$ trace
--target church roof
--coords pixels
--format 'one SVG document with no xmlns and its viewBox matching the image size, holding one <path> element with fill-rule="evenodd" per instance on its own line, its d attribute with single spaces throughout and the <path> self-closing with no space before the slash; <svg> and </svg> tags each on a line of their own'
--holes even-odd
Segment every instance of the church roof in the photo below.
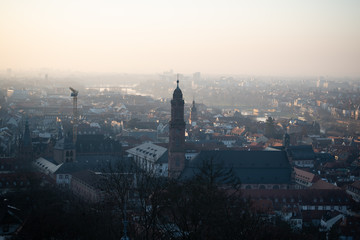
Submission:
<svg viewBox="0 0 360 240">
<path fill-rule="evenodd" d="M 292 170 L 286 155 L 285 151 L 246 151 L 226 150 L 224 151 L 201 151 L 196 157 L 189 161 L 184 170 L 180 176 L 180 180 L 184 180 L 192 178 L 200 173 L 200 169 L 204 161 L 212 159 L 214 166 L 218 166 L 223 169 L 232 169 L 233 174 L 240 180 L 242 184 L 291 184 L 291 174 Z"/>
</svg>

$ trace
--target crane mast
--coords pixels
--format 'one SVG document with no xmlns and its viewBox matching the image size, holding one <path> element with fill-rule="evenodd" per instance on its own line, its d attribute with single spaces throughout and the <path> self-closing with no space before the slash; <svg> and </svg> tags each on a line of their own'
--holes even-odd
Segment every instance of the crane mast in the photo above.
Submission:
<svg viewBox="0 0 360 240">
<path fill-rule="evenodd" d="M 76 144 L 77 136 L 78 117 L 77 106 L 77 97 L 79 92 L 73 88 L 71 87 L 68 88 L 72 91 L 71 96 L 73 99 L 73 141 L 74 145 Z"/>
</svg>

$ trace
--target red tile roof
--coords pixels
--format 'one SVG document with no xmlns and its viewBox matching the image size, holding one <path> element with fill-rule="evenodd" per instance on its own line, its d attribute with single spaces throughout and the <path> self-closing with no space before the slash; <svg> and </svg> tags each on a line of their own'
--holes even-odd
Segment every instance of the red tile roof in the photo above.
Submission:
<svg viewBox="0 0 360 240">
<path fill-rule="evenodd" d="M 340 188 L 332 184 L 327 182 L 320 179 L 309 188 L 311 189 L 340 189 Z"/>
<path fill-rule="evenodd" d="M 300 179 L 306 182 L 313 183 L 315 179 L 316 180 L 317 180 L 316 175 L 312 173 L 302 170 L 298 168 L 294 168 L 295 173 L 295 177 Z"/>
</svg>

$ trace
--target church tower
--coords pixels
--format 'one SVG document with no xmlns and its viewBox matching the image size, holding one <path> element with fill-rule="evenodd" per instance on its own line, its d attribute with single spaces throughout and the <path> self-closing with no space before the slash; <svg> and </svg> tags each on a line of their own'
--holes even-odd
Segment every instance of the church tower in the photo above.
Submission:
<svg viewBox="0 0 360 240">
<path fill-rule="evenodd" d="M 76 150 L 75 146 L 73 142 L 73 137 L 71 128 L 69 124 L 66 124 L 69 126 L 64 126 L 65 133 L 67 131 L 65 135 L 62 139 L 58 140 L 54 147 L 54 160 L 59 164 L 66 162 L 75 162 L 76 160 Z"/>
<path fill-rule="evenodd" d="M 197 110 L 195 105 L 195 101 L 194 99 L 191 107 L 190 110 L 189 124 L 192 126 L 195 126 L 196 125 L 197 117 Z"/>
<path fill-rule="evenodd" d="M 20 159 L 23 160 L 27 161 L 29 162 L 33 160 L 33 154 L 32 141 L 30 133 L 28 120 L 26 118 L 25 126 L 24 135 L 23 133 L 22 139 L 20 145 Z"/>
<path fill-rule="evenodd" d="M 171 101 L 171 119 L 169 125 L 169 137 L 168 160 L 168 171 L 169 177 L 174 178 L 178 177 L 185 166 L 185 132 L 184 109 L 184 102 L 182 92 L 179 87 L 179 80 L 177 80 L 177 87 L 173 93 L 173 98 Z"/>
</svg>

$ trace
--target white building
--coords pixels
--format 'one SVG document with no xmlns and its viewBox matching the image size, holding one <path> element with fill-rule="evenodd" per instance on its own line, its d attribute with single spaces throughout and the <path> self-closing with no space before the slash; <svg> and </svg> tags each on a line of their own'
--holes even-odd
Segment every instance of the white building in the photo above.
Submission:
<svg viewBox="0 0 360 240">
<path fill-rule="evenodd" d="M 162 176 L 168 176 L 168 152 L 166 148 L 156 145 L 152 143 L 145 143 L 130 149 L 126 151 L 129 155 L 129 156 L 133 158 L 136 164 L 142 169 L 153 173 Z"/>
<path fill-rule="evenodd" d="M 41 157 L 37 159 L 36 159 L 34 163 L 33 164 L 39 171 L 48 176 L 55 181 L 56 185 L 64 187 L 69 187 L 71 182 L 71 174 L 67 173 L 63 173 L 58 171 L 63 165 L 63 163 L 58 165 L 55 164 Z"/>
</svg>

